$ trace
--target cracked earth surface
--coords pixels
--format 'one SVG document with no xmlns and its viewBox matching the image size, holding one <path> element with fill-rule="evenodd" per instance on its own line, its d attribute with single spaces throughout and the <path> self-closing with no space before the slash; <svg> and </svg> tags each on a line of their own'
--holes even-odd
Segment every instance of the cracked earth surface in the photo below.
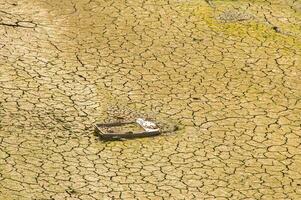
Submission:
<svg viewBox="0 0 301 200">
<path fill-rule="evenodd" d="M 183 0 L 79 0 L 35 0 L 3 0 L 0 4 L 0 198 L 5 200 L 120 199 L 301 199 L 301 152 L 300 147 L 301 127 L 301 68 L 300 64 L 301 4 L 298 0 L 219 1 Z M 102 142 L 93 135 L 93 124 L 111 117 L 117 109 L 118 115 L 129 115 L 134 111 L 140 113 L 151 113 L 160 119 L 168 119 L 179 125 L 179 131 L 158 137 L 118 142 Z"/>
</svg>

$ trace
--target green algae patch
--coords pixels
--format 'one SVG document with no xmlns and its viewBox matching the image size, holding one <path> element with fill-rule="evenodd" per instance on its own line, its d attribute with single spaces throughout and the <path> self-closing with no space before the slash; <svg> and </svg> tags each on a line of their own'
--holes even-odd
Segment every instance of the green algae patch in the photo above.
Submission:
<svg viewBox="0 0 301 200">
<path fill-rule="evenodd" d="M 294 25 L 288 25 L 279 29 L 282 31 L 278 31 L 278 27 L 274 27 L 269 24 L 257 19 L 244 20 L 240 21 L 241 20 L 227 22 L 217 19 L 217 11 L 213 8 L 208 5 L 203 5 L 201 4 L 197 6 L 188 4 L 184 4 L 180 6 L 182 10 L 200 19 L 197 23 L 197 29 L 202 30 L 209 29 L 215 37 L 217 35 L 226 38 L 232 37 L 230 38 L 250 39 L 255 40 L 258 42 L 270 43 L 274 45 L 279 45 L 291 48 L 293 46 L 301 48 L 301 42 L 296 36 L 295 38 L 296 33 L 300 33 L 299 27 Z"/>
</svg>

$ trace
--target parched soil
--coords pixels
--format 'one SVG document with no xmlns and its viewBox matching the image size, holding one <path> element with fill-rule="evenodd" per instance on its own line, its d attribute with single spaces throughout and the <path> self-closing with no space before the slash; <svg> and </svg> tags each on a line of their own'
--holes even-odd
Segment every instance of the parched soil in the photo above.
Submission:
<svg viewBox="0 0 301 200">
<path fill-rule="evenodd" d="M 301 36 L 301 1 L 295 0 L 142 0 L 1 0 L 0 5 L 0 200 L 38 200 L 167 199 L 295 199 L 301 199 Z M 116 117 L 138 117 L 152 115 L 159 121 L 167 121 L 177 126 L 178 130 L 157 137 L 125 141 L 103 142 L 93 134 L 93 124 Z"/>
</svg>

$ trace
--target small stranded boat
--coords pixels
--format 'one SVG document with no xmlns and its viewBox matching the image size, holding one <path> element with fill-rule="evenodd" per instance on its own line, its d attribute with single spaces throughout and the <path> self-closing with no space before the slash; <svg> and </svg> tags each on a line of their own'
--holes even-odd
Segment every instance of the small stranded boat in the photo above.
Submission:
<svg viewBox="0 0 301 200">
<path fill-rule="evenodd" d="M 156 136 L 161 134 L 160 128 L 153 122 L 145 120 L 139 117 L 136 121 L 126 122 L 101 123 L 95 125 L 95 131 L 96 135 L 100 137 L 100 139 L 107 140 L 115 140 L 130 139 L 148 137 Z"/>
</svg>

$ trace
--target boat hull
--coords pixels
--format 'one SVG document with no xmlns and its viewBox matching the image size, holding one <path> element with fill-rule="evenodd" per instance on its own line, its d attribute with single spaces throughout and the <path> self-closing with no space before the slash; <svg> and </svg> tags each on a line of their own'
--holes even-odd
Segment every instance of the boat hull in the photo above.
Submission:
<svg viewBox="0 0 301 200">
<path fill-rule="evenodd" d="M 95 126 L 95 133 L 100 139 L 105 140 L 113 140 L 132 139 L 138 138 L 153 137 L 161 134 L 160 130 L 152 131 L 131 132 L 119 133 L 109 133 L 104 131 L 105 128 L 110 128 L 118 126 L 121 126 L 134 123 L 136 122 L 113 122 L 115 123 L 97 124 Z"/>
</svg>

